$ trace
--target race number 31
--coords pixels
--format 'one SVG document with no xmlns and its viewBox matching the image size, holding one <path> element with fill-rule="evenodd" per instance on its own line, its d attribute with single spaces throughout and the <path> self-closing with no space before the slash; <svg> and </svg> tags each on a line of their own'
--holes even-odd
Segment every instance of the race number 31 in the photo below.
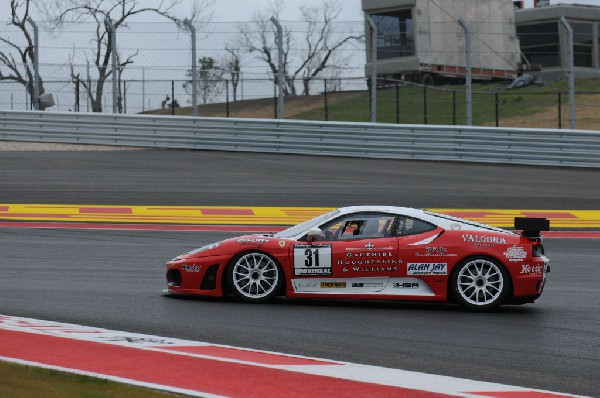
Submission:
<svg viewBox="0 0 600 398">
<path fill-rule="evenodd" d="M 331 245 L 296 245 L 294 248 L 294 274 L 297 276 L 308 276 L 312 275 L 317 276 L 332 275 L 331 264 Z"/>
</svg>

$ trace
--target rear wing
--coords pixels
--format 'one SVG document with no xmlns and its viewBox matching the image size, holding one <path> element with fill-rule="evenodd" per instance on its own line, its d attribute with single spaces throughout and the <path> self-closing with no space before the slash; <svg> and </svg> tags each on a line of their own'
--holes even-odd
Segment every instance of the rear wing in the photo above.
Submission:
<svg viewBox="0 0 600 398">
<path fill-rule="evenodd" d="M 550 221 L 545 218 L 532 218 L 516 217 L 514 220 L 514 228 L 517 230 L 522 230 L 522 235 L 529 238 L 536 238 L 540 237 L 540 231 L 549 231 L 550 227 Z"/>
</svg>

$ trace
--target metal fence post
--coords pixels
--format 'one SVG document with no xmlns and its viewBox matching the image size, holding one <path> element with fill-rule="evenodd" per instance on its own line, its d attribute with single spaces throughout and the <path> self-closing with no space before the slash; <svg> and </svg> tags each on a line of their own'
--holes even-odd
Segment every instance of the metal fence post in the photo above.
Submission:
<svg viewBox="0 0 600 398">
<path fill-rule="evenodd" d="M 324 101 L 325 121 L 328 121 L 329 119 L 328 97 L 327 90 L 327 79 L 325 79 L 323 80 L 324 86 Z"/>
<path fill-rule="evenodd" d="M 567 32 L 567 46 L 568 70 L 567 70 L 569 90 L 570 104 L 570 128 L 575 130 L 575 87 L 574 64 L 574 45 L 573 30 L 571 26 L 565 17 L 561 15 L 560 22 L 565 28 Z"/>
<path fill-rule="evenodd" d="M 112 73 L 112 103 L 113 113 L 118 113 L 117 106 L 117 61 L 116 30 L 114 25 L 109 17 L 106 17 L 104 21 L 110 32 L 110 40 L 109 44 L 111 49 Z"/>
<path fill-rule="evenodd" d="M 395 89 L 395 104 L 396 110 L 395 108 L 396 118 L 396 124 L 399 124 L 400 122 L 400 99 L 399 92 L 400 92 L 399 88 L 399 84 L 396 84 Z"/>
<path fill-rule="evenodd" d="M 558 128 L 561 129 L 562 129 L 562 95 L 559 91 L 558 93 Z"/>
<path fill-rule="evenodd" d="M 281 25 L 275 17 L 276 16 L 271 16 L 270 21 L 276 26 L 277 32 L 278 62 L 278 73 L 277 77 L 278 89 L 277 116 L 278 119 L 285 119 L 284 102 L 284 66 L 283 39 L 283 30 Z"/>
<path fill-rule="evenodd" d="M 458 22 L 463 29 L 465 33 L 465 48 L 466 70 L 466 124 L 470 126 L 472 123 L 472 64 L 471 57 L 472 53 L 471 44 L 471 33 L 469 28 L 463 18 L 459 18 Z"/>
<path fill-rule="evenodd" d="M 174 115 L 175 115 L 175 88 L 174 90 L 175 84 L 173 79 L 171 82 L 171 114 Z"/>
<path fill-rule="evenodd" d="M 197 59 L 196 34 L 196 30 L 193 24 L 189 19 L 185 19 L 184 22 L 185 26 L 190 30 L 191 34 L 191 40 L 192 62 L 192 116 L 198 116 L 197 101 Z"/>
<path fill-rule="evenodd" d="M 230 109 L 229 90 L 229 80 L 225 79 L 226 97 L 226 117 L 230 117 Z"/>
<path fill-rule="evenodd" d="M 495 127 L 499 127 L 499 96 L 498 92 L 496 92 L 494 93 L 495 97 Z"/>
<path fill-rule="evenodd" d="M 370 93 L 370 113 L 372 123 L 376 123 L 377 119 L 376 110 L 377 84 L 377 39 L 378 31 L 376 26 L 371 17 L 367 14 L 366 18 L 371 30 L 371 73 L 370 84 L 371 88 Z"/>
<path fill-rule="evenodd" d="M 423 85 L 423 112 L 424 124 L 427 125 L 428 123 L 428 100 L 427 85 Z"/>
<path fill-rule="evenodd" d="M 33 96 L 32 100 L 33 106 L 35 110 L 40 110 L 40 99 L 39 101 L 40 93 L 40 87 L 39 64 L 39 30 L 37 25 L 30 16 L 27 21 L 32 25 L 34 32 L 34 44 L 33 57 L 34 79 Z"/>
</svg>

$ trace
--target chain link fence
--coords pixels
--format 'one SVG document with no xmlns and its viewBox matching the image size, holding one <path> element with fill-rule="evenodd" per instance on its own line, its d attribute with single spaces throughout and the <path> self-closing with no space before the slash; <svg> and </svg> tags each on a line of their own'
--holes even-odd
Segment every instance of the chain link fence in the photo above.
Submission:
<svg viewBox="0 0 600 398">
<path fill-rule="evenodd" d="M 569 94 L 566 80 L 518 89 L 507 89 L 509 81 L 477 80 L 484 73 L 477 65 L 494 56 L 497 64 L 515 63 L 505 24 L 484 32 L 480 25 L 473 23 L 473 87 L 465 87 L 464 80 L 445 77 L 427 85 L 395 77 L 387 79 L 381 78 L 371 87 L 366 73 L 365 22 L 334 22 L 326 29 L 329 48 L 351 37 L 330 53 L 327 67 L 318 70 L 324 54 L 308 59 L 324 25 L 312 25 L 305 22 L 280 21 L 287 38 L 284 45 L 286 57 L 285 92 L 285 117 L 292 119 L 338 121 L 369 121 L 371 108 L 369 89 L 377 89 L 377 122 L 412 124 L 466 124 L 466 93 L 471 89 L 473 124 L 487 126 L 569 128 Z M 52 94 L 55 104 L 49 111 L 72 112 L 112 112 L 114 98 L 119 113 L 192 114 L 192 33 L 172 23 L 129 23 L 119 28 L 116 35 L 118 60 L 117 93 L 112 90 L 112 75 L 102 76 L 104 64 L 110 71 L 110 62 L 105 41 L 98 41 L 97 23 L 67 23 L 57 26 L 49 22 L 36 22 L 40 30 L 39 62 L 42 91 Z M 249 21 L 238 23 L 211 23 L 196 26 L 197 69 L 196 82 L 198 116 L 277 118 L 277 58 L 274 25 L 269 21 Z M 517 60 L 529 68 L 552 61 L 563 64 L 558 35 L 560 25 L 546 32 L 530 28 L 519 29 L 514 39 L 520 42 L 524 58 Z M 600 124 L 598 108 L 600 85 L 594 80 L 577 81 L 575 101 L 577 128 L 598 129 Z M 34 108 L 31 96 L 24 84 L 3 79 L 0 83 L 0 109 L 22 110 Z M 575 24 L 574 66 L 590 66 L 592 34 Z M 414 51 L 414 40 L 407 30 L 378 36 L 382 51 Z M 429 36 L 441 42 L 443 37 L 450 41 L 464 40 L 465 33 L 458 24 L 439 24 L 430 29 Z M 439 46 L 426 49 L 428 64 L 435 64 L 447 56 L 455 58 L 458 65 L 466 54 L 449 51 Z M 1 26 L 0 38 L 26 47 L 22 33 L 7 26 Z M 10 55 L 14 48 L 0 41 L 0 52 Z"/>
</svg>

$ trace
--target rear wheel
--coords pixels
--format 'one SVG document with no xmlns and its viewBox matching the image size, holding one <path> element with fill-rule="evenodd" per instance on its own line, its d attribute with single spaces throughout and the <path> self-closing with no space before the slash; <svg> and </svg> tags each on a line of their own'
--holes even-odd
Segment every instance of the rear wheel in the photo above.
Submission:
<svg viewBox="0 0 600 398">
<path fill-rule="evenodd" d="M 465 260 L 457 265 L 452 275 L 450 283 L 453 295 L 457 302 L 467 309 L 478 311 L 487 311 L 496 308 L 505 301 L 510 289 L 510 278 L 504 267 L 500 263 L 493 259 L 485 257 L 478 257 Z"/>
<path fill-rule="evenodd" d="M 258 303 L 267 301 L 275 297 L 278 293 L 283 282 L 283 274 L 280 268 L 274 259 L 265 253 L 259 252 L 247 252 L 238 256 L 233 260 L 228 269 L 228 280 L 229 286 L 237 297 L 244 301 Z"/>
</svg>

